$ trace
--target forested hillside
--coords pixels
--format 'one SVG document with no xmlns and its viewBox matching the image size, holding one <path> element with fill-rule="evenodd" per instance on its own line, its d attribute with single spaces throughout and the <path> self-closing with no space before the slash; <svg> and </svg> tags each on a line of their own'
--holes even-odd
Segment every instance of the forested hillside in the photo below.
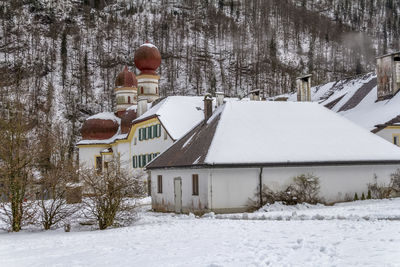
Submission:
<svg viewBox="0 0 400 267">
<path fill-rule="evenodd" d="M 160 91 L 162 95 L 199 95 L 205 92 L 224 91 L 227 96 L 242 96 L 254 89 L 260 89 L 268 96 L 294 91 L 294 77 L 307 73 L 314 73 L 313 83 L 320 83 L 375 70 L 375 55 L 399 49 L 400 22 L 399 17 L 400 3 L 392 0 L 308 0 L 207 0 L 203 1 L 183 0 L 170 1 L 140 0 L 2 0 L 0 4 L 0 102 L 3 114 L 7 113 L 9 101 L 17 96 L 23 105 L 31 127 L 43 137 L 57 125 L 61 125 L 69 148 L 68 153 L 72 155 L 82 121 L 88 116 L 97 112 L 113 109 L 114 79 L 126 64 L 134 70 L 133 55 L 138 46 L 148 40 L 158 47 L 162 56 Z"/>
</svg>

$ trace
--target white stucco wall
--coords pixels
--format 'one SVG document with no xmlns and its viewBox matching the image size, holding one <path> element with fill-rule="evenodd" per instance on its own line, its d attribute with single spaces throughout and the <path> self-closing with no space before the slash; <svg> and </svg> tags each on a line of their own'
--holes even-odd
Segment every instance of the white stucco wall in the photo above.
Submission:
<svg viewBox="0 0 400 267">
<path fill-rule="evenodd" d="M 393 136 L 398 136 L 399 143 L 400 145 L 400 129 L 385 128 L 380 131 L 376 133 L 377 135 L 383 138 L 389 142 L 393 144 Z"/>
<path fill-rule="evenodd" d="M 208 188 L 209 178 L 209 171 L 205 169 L 183 169 L 181 170 L 165 170 L 151 171 L 151 192 L 153 209 L 160 211 L 166 211 L 175 212 L 175 206 L 174 178 L 180 177 L 182 182 L 182 212 L 193 212 L 207 210 L 209 209 L 208 202 L 209 186 Z M 198 174 L 199 190 L 199 195 L 197 196 L 192 195 L 192 174 Z M 157 185 L 157 175 L 162 175 L 163 192 L 158 194 Z"/>
<path fill-rule="evenodd" d="M 257 188 L 259 184 L 259 178 L 260 168 L 223 168 L 219 169 L 183 169 L 151 170 L 153 208 L 162 211 L 170 211 L 174 212 L 174 186 L 173 181 L 175 177 L 182 177 L 182 200 L 183 212 L 196 211 L 201 211 L 206 212 L 211 210 L 219 213 L 243 211 L 249 208 L 250 199 L 257 200 Z M 273 190 L 284 190 L 292 182 L 292 178 L 298 175 L 310 173 L 320 178 L 320 196 L 327 202 L 340 202 L 353 197 L 356 192 L 360 197 L 362 193 L 367 194 L 367 184 L 374 182 L 374 173 L 378 178 L 378 184 L 388 184 L 390 180 L 390 174 L 400 167 L 399 165 L 356 165 L 354 166 L 329 166 L 307 167 L 277 167 L 263 168 L 262 182 Z M 200 194 L 198 203 L 195 197 L 191 196 L 192 190 L 192 174 L 199 173 L 199 188 Z M 157 191 L 157 175 L 163 175 L 163 193 L 158 195 Z"/>
<path fill-rule="evenodd" d="M 96 156 L 100 156 L 100 152 L 108 147 L 108 146 L 104 145 L 106 146 L 95 146 L 97 147 L 89 146 L 85 146 L 79 147 L 79 162 L 81 166 L 85 166 L 87 168 L 94 168 L 95 166 L 95 158 Z"/>
<path fill-rule="evenodd" d="M 132 140 L 131 144 L 131 150 L 133 151 L 132 155 L 130 159 L 132 163 L 132 156 L 137 156 L 152 153 L 160 153 L 160 154 L 173 144 L 173 140 L 171 138 L 166 132 L 166 131 L 161 124 L 161 133 L 160 137 L 144 140 L 139 141 L 139 129 L 148 127 L 156 124 L 160 124 L 158 120 L 154 120 L 148 123 L 142 124 L 135 130 Z M 136 138 L 136 144 L 134 143 Z"/>
</svg>

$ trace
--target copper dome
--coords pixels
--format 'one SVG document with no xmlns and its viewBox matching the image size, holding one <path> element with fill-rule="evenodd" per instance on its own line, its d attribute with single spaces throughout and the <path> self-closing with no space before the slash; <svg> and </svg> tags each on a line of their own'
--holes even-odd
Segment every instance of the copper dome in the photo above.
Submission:
<svg viewBox="0 0 400 267">
<path fill-rule="evenodd" d="M 131 127 L 132 123 L 133 120 L 136 119 L 137 115 L 136 110 L 130 109 L 132 110 L 126 110 L 122 116 L 121 121 L 121 133 L 123 134 L 128 133 Z"/>
<path fill-rule="evenodd" d="M 136 77 L 134 73 L 129 71 L 126 65 L 124 69 L 124 70 L 118 74 L 116 79 L 115 84 L 116 86 L 131 87 L 137 87 L 137 82 L 138 84 Z"/>
<path fill-rule="evenodd" d="M 108 139 L 115 135 L 118 131 L 119 125 L 117 121 L 109 119 L 102 119 L 98 118 L 92 119 L 89 118 L 84 122 L 82 127 L 81 130 L 82 139 L 87 140 L 101 140 Z"/>
<path fill-rule="evenodd" d="M 156 74 L 155 70 L 160 66 L 161 62 L 161 55 L 157 47 L 149 43 L 146 43 L 142 45 L 136 50 L 134 57 L 134 62 L 136 66 L 141 72 L 141 74 L 147 74 L 156 75 Z"/>
</svg>

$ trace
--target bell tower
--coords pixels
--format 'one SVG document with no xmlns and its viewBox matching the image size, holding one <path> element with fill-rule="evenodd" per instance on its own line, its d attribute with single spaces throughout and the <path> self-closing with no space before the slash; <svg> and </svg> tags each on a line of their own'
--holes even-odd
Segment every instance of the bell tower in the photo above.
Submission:
<svg viewBox="0 0 400 267">
<path fill-rule="evenodd" d="M 140 70 L 140 74 L 137 77 L 138 82 L 137 87 L 138 100 L 145 99 L 150 103 L 159 98 L 159 82 L 160 76 L 155 72 L 161 63 L 161 55 L 157 47 L 147 42 L 141 45 L 135 52 L 134 60 L 136 67 Z"/>
</svg>

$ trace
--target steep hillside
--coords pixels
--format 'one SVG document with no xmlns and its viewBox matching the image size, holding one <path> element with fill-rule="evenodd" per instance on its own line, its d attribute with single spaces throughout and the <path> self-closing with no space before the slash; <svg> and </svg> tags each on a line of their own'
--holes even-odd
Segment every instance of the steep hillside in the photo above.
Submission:
<svg viewBox="0 0 400 267">
<path fill-rule="evenodd" d="M 223 91 L 230 96 L 246 95 L 251 89 L 260 89 L 268 96 L 291 92 L 294 88 L 294 79 L 297 75 L 312 72 L 316 83 L 320 83 L 374 70 L 375 54 L 388 50 L 398 49 L 398 4 L 388 0 L 355 1 L 255 0 L 251 1 L 237 0 L 202 1 L 186 0 L 164 1 L 124 0 L 2 0 L 0 4 L 0 100 L 3 104 L 10 96 L 19 95 L 26 105 L 28 114 L 39 127 L 51 127 L 58 122 L 62 124 L 72 151 L 77 139 L 81 122 L 88 116 L 101 111 L 113 110 L 114 79 L 125 64 L 134 70 L 133 53 L 138 46 L 147 40 L 157 45 L 162 55 L 160 90 L 162 95 L 200 95 L 206 92 Z"/>
</svg>

